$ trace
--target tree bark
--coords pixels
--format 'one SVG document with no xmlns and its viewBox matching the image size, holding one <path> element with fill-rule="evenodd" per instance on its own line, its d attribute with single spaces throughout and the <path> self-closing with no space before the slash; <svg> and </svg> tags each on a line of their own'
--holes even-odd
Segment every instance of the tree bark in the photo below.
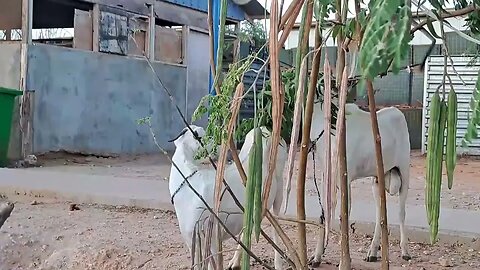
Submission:
<svg viewBox="0 0 480 270">
<path fill-rule="evenodd" d="M 313 99 L 314 89 L 309 89 L 307 99 L 305 117 L 305 122 L 303 127 L 299 166 L 299 171 L 297 183 L 297 219 L 302 220 L 306 220 L 305 205 L 305 182 L 308 148 L 310 137 L 311 120 L 313 112 Z M 303 20 L 305 31 L 302 37 L 302 48 L 298 48 L 302 58 L 305 57 L 304 50 L 308 49 L 308 35 L 311 26 L 313 15 L 313 0 L 307 0 L 306 13 L 305 21 Z M 307 254 L 306 231 L 306 226 L 302 223 L 298 223 L 298 234 L 299 238 L 298 242 L 300 259 L 305 270 L 307 266 Z M 310 113 L 306 111 L 310 109 Z M 297 87 L 299 84 L 297 80 Z"/>
<path fill-rule="evenodd" d="M 341 199 L 341 217 L 340 221 L 341 233 L 341 255 L 340 270 L 351 270 L 351 259 L 349 245 L 349 204 L 348 199 L 349 200 L 348 192 L 350 192 L 347 170 L 346 149 L 346 130 L 345 107 L 347 96 L 347 89 L 348 79 L 347 70 L 344 66 L 342 77 L 341 85 L 339 89 L 340 104 L 339 105 L 339 113 L 337 114 L 339 126 L 337 126 L 338 133 L 338 165 L 338 174 L 340 177 Z"/>
<path fill-rule="evenodd" d="M 10 216 L 14 208 L 14 204 L 9 202 L 4 202 L 0 204 L 0 228 L 2 227 L 5 222 Z"/>
<path fill-rule="evenodd" d="M 373 137 L 375 141 L 375 145 L 377 168 L 377 174 L 378 188 L 380 197 L 381 209 L 381 221 L 380 221 L 382 232 L 381 241 L 382 261 L 382 270 L 389 270 L 389 248 L 388 235 L 387 212 L 386 205 L 385 182 L 385 174 L 383 160 L 381 141 L 381 137 L 379 131 L 376 109 L 375 99 L 374 95 L 373 84 L 371 80 L 367 80 L 367 89 L 372 127 Z"/>
<path fill-rule="evenodd" d="M 312 69 L 310 76 L 310 82 L 308 90 L 306 103 L 305 114 L 305 120 L 303 128 L 302 137 L 300 156 L 299 176 L 298 177 L 299 183 L 303 181 L 303 189 L 299 191 L 305 192 L 305 185 L 306 169 L 308 153 L 308 145 L 310 141 L 310 133 L 312 120 L 313 110 L 313 105 L 315 97 L 315 93 L 318 79 L 321 55 L 320 47 L 321 45 L 321 37 L 318 30 L 318 24 L 315 32 L 315 48 L 316 52 L 314 54 Z M 307 256 L 306 258 L 306 231 L 304 237 L 300 239 L 300 245 L 304 247 L 305 250 L 300 250 L 305 253 L 305 261 L 301 261 L 306 265 Z M 305 230 L 305 223 L 299 223 L 299 228 L 304 227 L 301 229 Z M 303 203 L 303 215 L 305 220 L 305 208 Z M 305 243 L 301 242 L 305 240 Z M 299 253 L 302 255 L 303 257 L 303 253 Z M 296 215 L 299 217 L 301 215 Z"/>
<path fill-rule="evenodd" d="M 345 100 L 347 96 L 347 88 L 348 76 L 346 76 L 345 62 L 346 54 L 343 46 L 345 38 L 342 32 L 337 36 L 337 52 L 336 75 L 336 85 L 340 92 L 340 97 L 339 112 L 338 114 L 340 127 L 337 126 L 338 134 L 338 144 L 339 148 L 337 149 L 338 161 L 338 174 L 340 177 L 341 199 L 341 216 L 340 220 L 341 234 L 341 256 L 340 269 L 345 270 L 351 270 L 351 261 L 349 245 L 349 235 L 348 198 L 349 186 L 347 174 L 346 147 L 346 134 L 345 111 Z M 345 23 L 348 10 L 347 1 L 342 2 L 341 0 L 337 0 L 336 3 L 337 8 L 336 17 L 337 21 Z"/>
</svg>

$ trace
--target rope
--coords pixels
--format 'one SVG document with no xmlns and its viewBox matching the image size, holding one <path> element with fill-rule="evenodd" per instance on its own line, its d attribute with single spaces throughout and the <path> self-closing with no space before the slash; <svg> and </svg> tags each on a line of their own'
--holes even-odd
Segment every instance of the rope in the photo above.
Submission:
<svg viewBox="0 0 480 270">
<path fill-rule="evenodd" d="M 312 155 L 313 167 L 313 178 L 315 186 L 317 193 L 318 200 L 321 210 L 321 214 L 320 218 L 321 224 L 324 224 L 325 221 L 324 210 L 321 200 L 321 196 L 318 185 L 317 181 L 316 172 L 316 162 L 315 155 L 316 145 L 315 143 L 312 143 L 312 148 L 310 148 L 314 151 L 311 151 Z"/>
<path fill-rule="evenodd" d="M 182 182 L 172 195 L 171 198 L 171 202 L 173 206 L 174 203 L 174 199 L 175 195 L 179 192 L 186 183 L 188 180 L 190 178 L 198 172 L 196 171 L 193 172 L 193 173 L 184 178 L 184 180 Z"/>
</svg>

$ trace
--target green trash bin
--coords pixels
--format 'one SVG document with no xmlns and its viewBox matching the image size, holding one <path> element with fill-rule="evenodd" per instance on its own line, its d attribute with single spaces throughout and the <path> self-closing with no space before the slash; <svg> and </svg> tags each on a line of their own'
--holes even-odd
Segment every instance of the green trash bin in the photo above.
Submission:
<svg viewBox="0 0 480 270">
<path fill-rule="evenodd" d="M 13 114 L 14 102 L 16 97 L 23 94 L 23 92 L 17 90 L 6 88 L 0 87 L 0 166 L 3 167 L 8 165 L 8 152 L 10 141 L 10 136 L 12 125 L 12 118 Z"/>
</svg>

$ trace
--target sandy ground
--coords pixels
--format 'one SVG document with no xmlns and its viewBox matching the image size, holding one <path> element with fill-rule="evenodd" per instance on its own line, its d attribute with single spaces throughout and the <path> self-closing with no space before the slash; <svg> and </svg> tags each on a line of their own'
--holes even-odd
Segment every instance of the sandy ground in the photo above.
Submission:
<svg viewBox="0 0 480 270">
<path fill-rule="evenodd" d="M 32 198 L 15 197 L 7 199 L 17 201 L 15 211 L 0 231 L 0 269 L 171 269 L 188 269 L 190 257 L 178 230 L 176 218 L 173 213 L 151 210 L 91 205 L 79 205 L 80 211 L 69 211 L 69 203 L 56 201 L 39 201 L 36 205 L 31 204 Z M 123 177 L 148 179 L 154 181 L 167 181 L 170 167 L 164 158 L 157 156 L 103 158 L 63 155 L 56 154 L 40 158 L 44 166 L 32 170 L 52 170 L 91 174 L 105 174 Z M 440 245 L 432 246 L 410 242 L 412 261 L 406 262 L 400 259 L 398 242 L 391 240 L 392 246 L 390 251 L 391 269 L 442 269 L 446 264 L 456 269 L 480 269 L 480 251 L 461 245 Z M 443 207 L 476 210 L 480 209 L 480 161 L 461 159 L 458 163 L 456 178 L 453 190 L 443 189 L 442 194 Z M 408 204 L 423 204 L 424 158 L 417 153 L 412 154 L 411 183 Z M 367 263 L 362 260 L 371 241 L 371 236 L 353 234 L 350 242 L 354 269 L 380 269 L 380 263 Z M 335 235 L 327 250 L 321 269 L 334 269 L 339 260 L 338 236 Z M 353 184 L 353 200 L 371 200 L 371 189 L 368 180 L 359 180 Z M 267 243 L 261 242 L 253 248 L 264 259 L 272 263 L 273 252 Z M 310 227 L 308 241 L 310 254 L 315 244 L 315 231 Z M 288 234 L 295 239 L 296 229 L 284 223 Z M 307 189 L 311 193 L 315 192 L 311 174 Z M 252 262 L 254 269 L 264 269 Z M 226 250 L 233 248 L 231 240 Z M 231 251 L 226 257 L 232 256 Z"/>
<path fill-rule="evenodd" d="M 86 269 L 90 270 L 125 269 L 188 269 L 190 257 L 178 230 L 176 218 L 173 213 L 164 211 L 92 205 L 79 205 L 80 211 L 70 211 L 69 204 L 57 202 L 39 202 L 35 206 L 28 203 L 27 199 L 15 198 L 18 202 L 14 214 L 0 231 L 0 269 Z M 422 244 L 410 243 L 412 259 L 409 263 L 400 259 L 398 242 L 393 241 L 390 253 L 391 269 L 440 269 L 447 264 L 457 269 L 480 269 L 480 252 L 460 245 L 438 245 L 434 247 Z M 362 260 L 370 242 L 370 236 L 353 234 L 350 244 L 354 269 L 379 269 L 380 263 L 367 263 Z M 335 234 L 320 269 L 335 269 L 335 265 L 339 260 L 338 236 Z M 273 252 L 265 242 L 261 241 L 259 244 L 255 244 L 254 251 L 267 261 L 272 262 Z M 314 247 L 314 230 L 310 227 L 308 241 L 310 249 Z M 295 228 L 288 225 L 284 225 L 289 235 L 295 239 Z M 224 250 L 231 250 L 234 246 L 230 240 Z M 264 269 L 252 261 L 253 269 Z M 231 252 L 226 254 L 227 259 L 233 256 Z"/>
</svg>

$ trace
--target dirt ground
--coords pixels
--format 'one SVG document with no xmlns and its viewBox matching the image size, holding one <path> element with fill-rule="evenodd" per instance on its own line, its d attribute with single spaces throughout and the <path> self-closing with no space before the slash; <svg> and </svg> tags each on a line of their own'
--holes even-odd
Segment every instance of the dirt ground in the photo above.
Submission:
<svg viewBox="0 0 480 270">
<path fill-rule="evenodd" d="M 80 210 L 70 211 L 68 203 L 48 201 L 38 201 L 36 205 L 31 205 L 26 198 L 14 198 L 18 201 L 13 214 L 0 231 L 0 269 L 37 269 L 52 270 L 73 269 L 84 270 L 143 269 L 189 269 L 190 256 L 180 236 L 175 215 L 171 212 L 121 207 L 111 207 L 95 205 L 79 205 Z M 410 242 L 412 259 L 409 263 L 401 260 L 397 241 L 392 241 L 390 256 L 392 262 L 391 269 L 442 269 L 441 264 L 451 266 L 455 269 L 480 269 L 480 252 L 458 245 L 432 246 Z M 362 259 L 370 243 L 370 236 L 353 234 L 350 243 L 354 269 L 379 269 L 380 263 L 366 263 Z M 327 251 L 321 269 L 335 269 L 339 259 L 338 236 L 335 234 Z M 272 262 L 274 253 L 265 241 L 255 245 L 254 251 L 267 261 Z M 310 249 L 314 247 L 314 228 L 310 228 L 308 242 Z M 295 228 L 288 224 L 284 224 L 288 234 L 295 239 Z M 229 241 L 225 251 L 234 248 L 233 242 Z M 252 261 L 253 269 L 264 269 Z M 231 251 L 225 256 L 229 259 L 233 255 Z"/>
<path fill-rule="evenodd" d="M 164 211 L 94 205 L 79 205 L 80 211 L 69 211 L 69 203 L 44 199 L 32 203 L 33 198 L 21 197 L 7 199 L 17 201 L 14 212 L 0 231 L 0 269 L 152 269 L 189 269 L 190 257 L 180 235 L 174 213 Z M 56 170 L 90 174 L 106 174 L 123 177 L 148 179 L 154 181 L 167 181 L 169 167 L 165 159 L 157 156 L 107 158 L 55 155 L 38 158 L 44 162 L 43 167 L 32 170 Z M 398 242 L 392 238 L 390 253 L 391 269 L 441 269 L 448 265 L 454 269 L 480 269 L 480 251 L 458 244 L 437 245 L 433 246 L 411 242 L 409 246 L 412 257 L 410 263 L 400 259 Z M 453 190 L 443 189 L 442 194 L 443 207 L 480 210 L 480 161 L 459 159 Z M 411 180 L 408 204 L 423 204 L 424 158 L 415 152 L 412 156 Z M 352 234 L 350 243 L 354 269 L 380 269 L 380 263 L 367 263 L 362 260 L 371 241 L 371 235 Z M 338 235 L 334 235 L 327 250 L 321 269 L 335 269 L 339 259 Z M 353 200 L 371 200 L 371 190 L 368 180 L 359 180 L 353 184 Z M 273 262 L 273 250 L 263 241 L 255 245 L 254 250 L 269 262 Z M 315 228 L 309 228 L 308 246 L 310 254 L 315 245 Z M 283 224 L 289 236 L 295 238 L 297 229 L 288 224 Z M 308 181 L 308 192 L 315 192 L 313 181 Z M 234 248 L 233 242 L 230 240 L 226 250 Z M 253 269 L 264 269 L 253 262 Z M 234 253 L 226 254 L 227 260 Z"/>
</svg>

